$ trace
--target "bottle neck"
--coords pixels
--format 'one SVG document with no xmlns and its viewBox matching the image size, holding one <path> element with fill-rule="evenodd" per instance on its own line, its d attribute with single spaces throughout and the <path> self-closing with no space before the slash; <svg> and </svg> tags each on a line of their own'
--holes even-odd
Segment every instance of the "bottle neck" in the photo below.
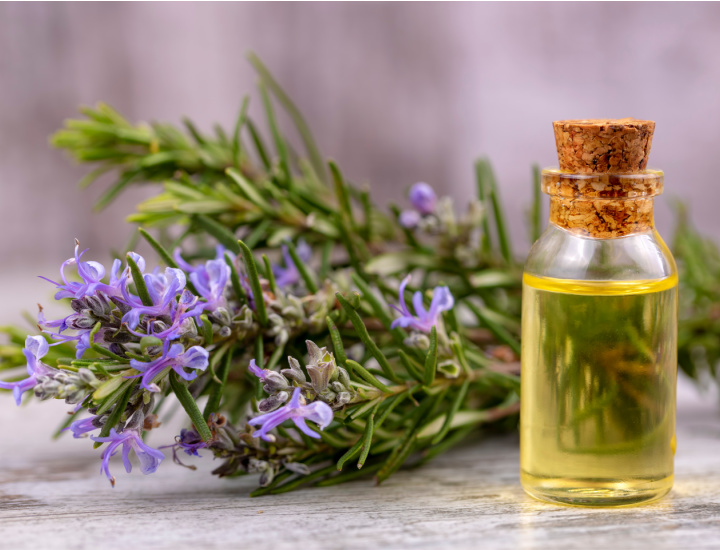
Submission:
<svg viewBox="0 0 720 550">
<path fill-rule="evenodd" d="M 594 238 L 605 239 L 624 237 L 632 234 L 650 231 L 654 228 L 653 207 L 653 197 L 613 199 L 602 199 L 568 198 L 552 196 L 550 202 L 549 222 L 561 228 L 580 235 Z"/>
<path fill-rule="evenodd" d="M 663 174 L 659 171 L 649 170 L 628 174 L 611 174 L 607 173 L 587 174 L 575 174 L 553 169 L 547 169 L 542 171 L 542 190 L 550 196 L 550 223 L 565 230 L 584 236 L 601 239 L 617 238 L 653 230 L 654 226 L 653 209 L 653 197 L 659 195 L 663 188 Z"/>
</svg>

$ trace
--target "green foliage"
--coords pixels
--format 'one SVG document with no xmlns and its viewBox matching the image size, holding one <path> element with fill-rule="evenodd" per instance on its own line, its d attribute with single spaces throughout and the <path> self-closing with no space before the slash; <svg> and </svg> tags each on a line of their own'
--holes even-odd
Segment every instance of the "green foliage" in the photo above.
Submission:
<svg viewBox="0 0 720 550">
<path fill-rule="evenodd" d="M 425 461 L 448 449 L 487 423 L 511 429 L 517 419 L 519 383 L 520 268 L 513 254 L 496 181 L 489 163 L 480 159 L 475 166 L 477 196 L 459 212 L 446 197 L 439 201 L 436 214 L 412 229 L 399 224 L 400 208 L 390 207 L 390 214 L 373 203 L 369 190 L 350 184 L 334 161 L 325 164 L 305 119 L 256 56 L 249 58 L 260 75 L 259 90 L 270 139 L 261 136 L 246 97 L 229 138 L 219 127 L 210 135 L 185 119 L 183 129 L 164 123 L 132 124 L 107 105 L 81 109 L 84 119 L 68 120 L 51 141 L 78 161 L 94 167 L 80 185 L 86 187 L 105 174 L 114 179 L 96 206 L 102 209 L 129 186 L 155 184 L 159 193 L 141 203 L 128 220 L 140 226 L 140 233 L 167 266 L 178 266 L 169 252 L 180 245 L 186 258 L 209 259 L 216 244 L 223 243 L 231 272 L 227 321 L 205 316 L 197 340 L 210 352 L 210 366 L 192 385 L 166 372 L 165 396 L 174 394 L 201 437 L 224 463 L 214 473 L 224 477 L 259 471 L 262 486 L 254 495 L 284 492 L 305 484 L 330 485 L 374 473 L 380 483 L 415 456 Z M 681 215 L 674 248 L 681 265 L 683 291 L 680 361 L 687 373 L 697 378 L 707 371 L 714 376 L 720 355 L 720 256 L 716 247 L 696 235 Z M 271 444 L 254 439 L 244 421 L 249 413 L 278 406 L 283 396 L 246 371 L 250 360 L 283 376 L 308 399 L 324 401 L 334 410 L 334 420 L 315 440 L 284 424 Z M 47 359 L 65 370 L 90 369 L 102 383 L 86 403 L 120 422 L 126 409 L 144 395 L 135 391 L 136 379 L 127 380 L 129 361 L 92 342 L 88 357 L 77 361 L 67 343 L 52 349 Z M 389 306 L 398 302 L 398 282 L 408 274 L 427 308 L 433 286 L 448 286 L 457 304 L 428 334 L 390 327 L 394 317 Z M 284 245 L 300 280 L 292 289 L 279 288 L 272 271 Z M 12 343 L 0 347 L 0 369 L 22 365 L 23 332 L 6 328 Z M 290 116 L 304 152 L 298 153 L 289 134 L 283 132 L 276 113 L 278 105 Z M 534 239 L 540 231 L 539 180 L 535 169 L 531 232 Z M 149 298 L 136 264 L 129 260 L 137 292 L 144 304 Z M 303 262 L 296 247 L 301 238 L 315 250 L 312 260 Z M 339 472 L 353 460 L 359 472 Z M 288 354 L 297 360 L 288 367 L 281 358 Z M 155 343 L 147 341 L 138 353 L 144 354 Z M 208 396 L 202 413 L 198 401 Z M 165 398 L 153 410 L 161 411 Z"/>
</svg>

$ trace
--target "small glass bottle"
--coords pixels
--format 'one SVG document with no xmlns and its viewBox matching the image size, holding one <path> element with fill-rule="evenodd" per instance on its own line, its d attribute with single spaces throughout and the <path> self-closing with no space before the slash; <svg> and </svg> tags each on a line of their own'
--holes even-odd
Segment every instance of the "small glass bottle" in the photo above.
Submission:
<svg viewBox="0 0 720 550">
<path fill-rule="evenodd" d="M 654 228 L 652 199 L 663 191 L 663 173 L 645 169 L 652 139 L 653 121 L 621 120 L 558 121 L 554 124 L 560 167 L 542 172 L 542 189 L 551 197 L 549 226 L 532 248 L 523 273 L 521 434 L 521 481 L 527 493 L 542 500 L 582 506 L 623 506 L 659 498 L 671 489 L 673 481 L 677 355 L 677 271 L 672 255 Z"/>
</svg>

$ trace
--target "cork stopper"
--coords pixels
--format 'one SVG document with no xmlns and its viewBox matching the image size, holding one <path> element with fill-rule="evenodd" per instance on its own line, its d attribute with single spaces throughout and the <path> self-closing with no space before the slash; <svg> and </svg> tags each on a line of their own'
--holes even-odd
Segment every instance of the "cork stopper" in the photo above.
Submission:
<svg viewBox="0 0 720 550">
<path fill-rule="evenodd" d="M 613 173 L 636 173 L 645 170 L 650 152 L 655 125 L 653 121 L 638 120 L 631 118 L 622 119 L 598 119 L 553 121 L 560 170 L 578 174 Z"/>
<path fill-rule="evenodd" d="M 542 190 L 551 196 L 550 221 L 557 226 L 583 236 L 606 239 L 622 237 L 640 232 L 653 230 L 653 197 L 660 194 L 663 188 L 663 173 L 646 169 L 655 125 L 653 121 L 627 119 L 571 120 L 553 122 L 560 169 L 545 169 L 542 174 Z"/>
</svg>

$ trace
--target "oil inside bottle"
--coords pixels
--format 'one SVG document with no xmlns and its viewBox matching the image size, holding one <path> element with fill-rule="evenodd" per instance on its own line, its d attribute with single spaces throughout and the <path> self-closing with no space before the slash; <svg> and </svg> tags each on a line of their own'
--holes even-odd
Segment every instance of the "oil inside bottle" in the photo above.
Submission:
<svg viewBox="0 0 720 550">
<path fill-rule="evenodd" d="M 673 460 L 675 440 L 675 419 L 677 291 L 677 275 L 655 280 L 629 281 L 578 281 L 538 277 L 525 273 L 523 280 L 521 453 L 521 480 L 526 491 L 537 498 L 568 504 L 606 506 L 629 505 L 661 497 L 669 491 L 673 482 Z"/>
</svg>

